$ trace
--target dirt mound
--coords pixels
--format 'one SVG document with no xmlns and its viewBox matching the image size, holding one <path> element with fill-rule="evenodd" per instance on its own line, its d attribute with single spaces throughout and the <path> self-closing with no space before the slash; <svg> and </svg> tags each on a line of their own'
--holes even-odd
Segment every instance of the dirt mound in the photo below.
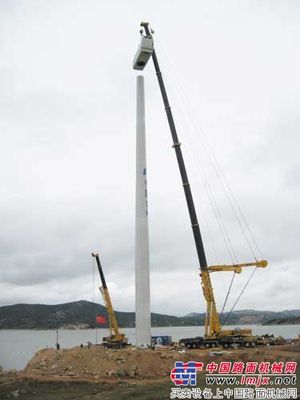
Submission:
<svg viewBox="0 0 300 400">
<path fill-rule="evenodd" d="M 28 375 L 47 375 L 58 376 L 83 377 L 113 377 L 162 377 L 169 374 L 169 366 L 173 365 L 175 360 L 182 359 L 182 354 L 177 351 L 165 351 L 141 350 L 131 347 L 121 350 L 107 349 L 102 346 L 92 346 L 89 348 L 83 348 L 77 347 L 70 349 L 63 350 L 45 349 L 38 352 L 29 363 L 23 372 Z"/>
<path fill-rule="evenodd" d="M 23 376 L 34 377 L 40 376 L 47 377 L 53 377 L 57 379 L 61 377 L 68 377 L 71 379 L 84 379 L 101 380 L 105 377 L 109 379 L 113 378 L 138 380 L 168 377 L 175 361 L 201 361 L 206 364 L 212 360 L 219 361 L 271 361 L 286 361 L 291 360 L 300 361 L 299 345 L 286 345 L 284 346 L 276 346 L 271 348 L 249 349 L 242 349 L 226 351 L 219 350 L 213 351 L 196 349 L 187 351 L 173 348 L 153 350 L 142 350 L 131 347 L 121 350 L 107 349 L 102 346 L 92 346 L 88 348 L 77 347 L 63 350 L 45 349 L 38 352 L 29 363 L 23 372 Z"/>
</svg>

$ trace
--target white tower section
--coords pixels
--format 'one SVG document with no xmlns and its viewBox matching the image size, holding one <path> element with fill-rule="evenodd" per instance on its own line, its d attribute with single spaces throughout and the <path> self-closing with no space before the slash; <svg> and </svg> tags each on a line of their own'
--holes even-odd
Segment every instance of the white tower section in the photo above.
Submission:
<svg viewBox="0 0 300 400">
<path fill-rule="evenodd" d="M 150 305 L 150 283 L 149 260 L 148 215 L 147 192 L 146 157 L 145 119 L 144 81 L 143 76 L 137 76 L 137 105 L 136 138 L 136 213 L 135 236 L 135 268 L 136 308 L 136 346 L 143 346 L 151 344 L 151 328 Z"/>
</svg>

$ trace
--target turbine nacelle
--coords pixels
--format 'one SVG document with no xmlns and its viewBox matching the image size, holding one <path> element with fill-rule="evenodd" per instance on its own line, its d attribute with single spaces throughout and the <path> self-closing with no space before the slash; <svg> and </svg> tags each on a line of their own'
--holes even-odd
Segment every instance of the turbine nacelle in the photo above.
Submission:
<svg viewBox="0 0 300 400">
<path fill-rule="evenodd" d="M 143 36 L 142 34 L 140 43 L 136 54 L 134 58 L 133 65 L 133 69 L 138 70 L 143 70 L 152 54 L 154 49 L 153 42 L 153 38 L 148 36 Z"/>
</svg>

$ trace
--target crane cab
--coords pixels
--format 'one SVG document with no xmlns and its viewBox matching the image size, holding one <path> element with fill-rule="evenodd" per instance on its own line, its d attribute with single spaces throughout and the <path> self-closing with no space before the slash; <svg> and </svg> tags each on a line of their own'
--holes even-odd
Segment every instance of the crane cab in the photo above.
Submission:
<svg viewBox="0 0 300 400">
<path fill-rule="evenodd" d="M 153 41 L 152 37 L 142 35 L 140 43 L 137 51 L 134 58 L 133 65 L 133 69 L 138 70 L 143 70 L 153 52 L 154 47 L 153 46 Z"/>
</svg>

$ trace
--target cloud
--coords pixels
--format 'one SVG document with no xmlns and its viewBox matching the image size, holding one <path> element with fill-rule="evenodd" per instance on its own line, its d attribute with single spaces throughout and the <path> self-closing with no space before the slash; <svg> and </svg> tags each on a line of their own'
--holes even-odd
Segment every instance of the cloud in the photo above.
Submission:
<svg viewBox="0 0 300 400">
<path fill-rule="evenodd" d="M 253 258 L 219 178 L 224 173 L 245 215 L 264 257 L 271 262 L 266 270 L 257 270 L 237 308 L 276 309 L 299 308 L 297 293 L 299 254 L 298 249 L 299 225 L 299 85 L 298 72 L 300 68 L 298 19 L 300 8 L 296 3 L 292 6 L 228 2 L 225 7 L 221 1 L 203 2 L 192 1 L 188 7 L 180 1 L 152 2 L 89 1 L 84 3 L 64 0 L 59 2 L 6 2 L 1 4 L 0 121 L 1 136 L 0 201 L 0 304 L 24 302 L 49 304 L 83 299 L 100 301 L 97 271 L 92 272 L 91 251 L 99 251 L 116 310 L 134 310 L 135 108 L 135 72 L 130 68 L 139 37 L 139 21 L 149 19 L 153 24 L 157 50 L 182 144 L 209 264 L 232 262 L 219 225 L 225 224 L 237 261 L 247 261 Z M 177 315 L 205 311 L 193 238 L 169 131 L 153 66 L 149 64 L 145 70 L 151 283 L 151 306 L 153 311 Z M 232 274 L 213 274 L 217 305 L 221 308 Z M 236 278 L 229 308 L 252 272 L 248 270 Z M 212 208 L 213 198 L 218 205 L 219 217 Z M 212 159 L 216 158 L 223 171 L 213 166 Z"/>
</svg>

